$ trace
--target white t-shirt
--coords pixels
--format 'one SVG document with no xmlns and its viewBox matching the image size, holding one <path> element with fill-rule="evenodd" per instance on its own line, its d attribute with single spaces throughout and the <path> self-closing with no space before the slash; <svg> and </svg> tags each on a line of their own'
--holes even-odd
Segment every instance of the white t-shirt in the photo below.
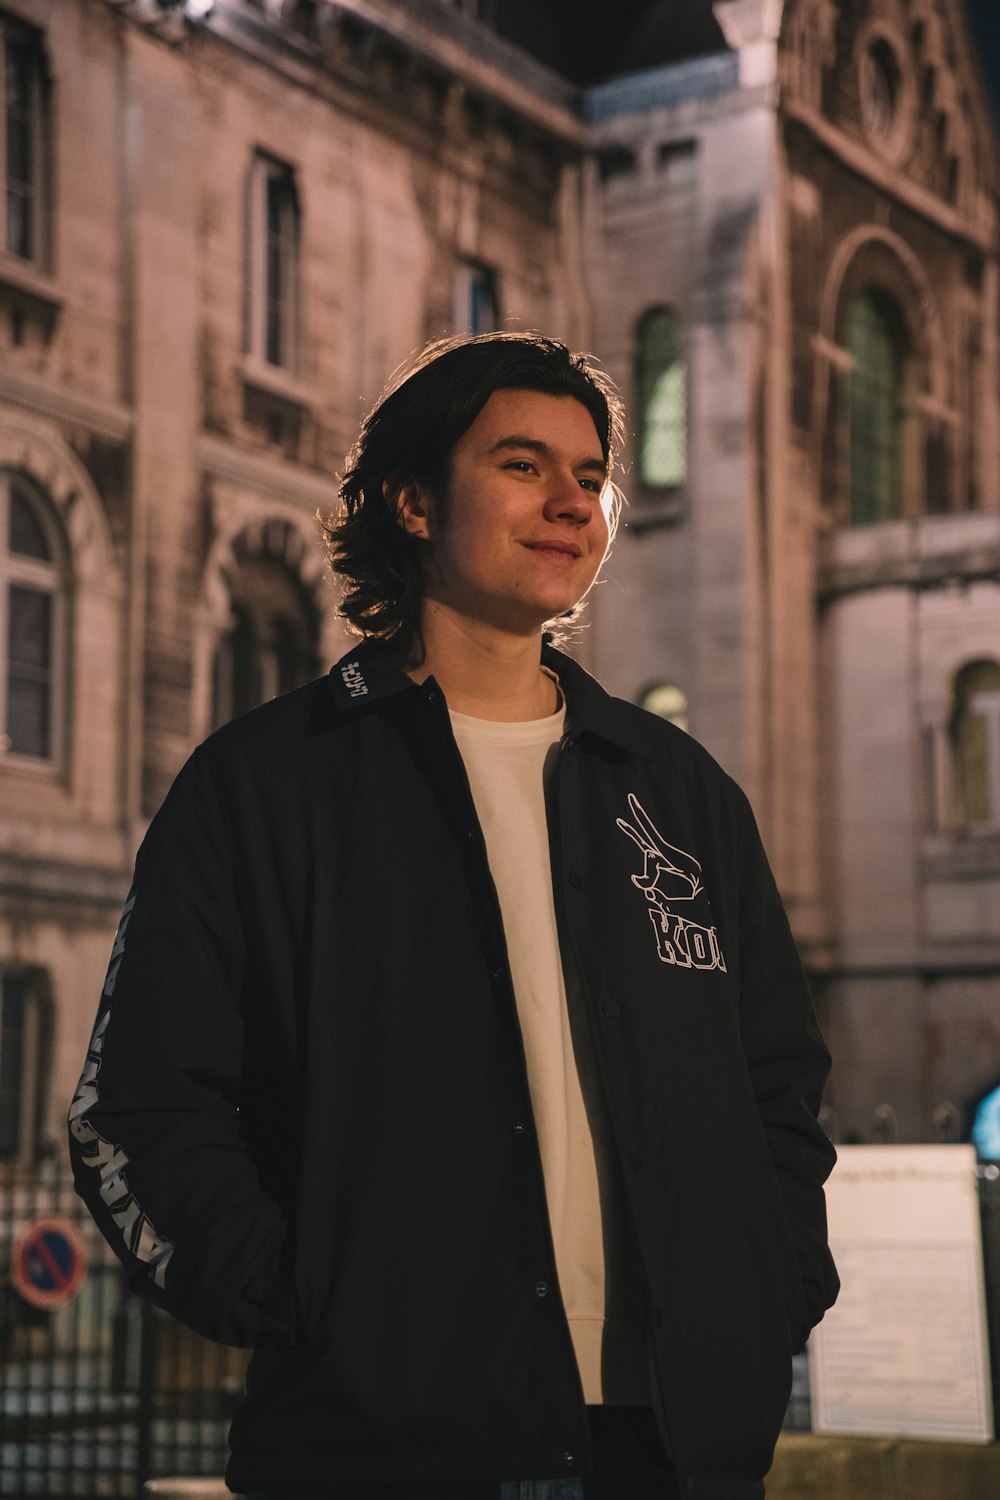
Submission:
<svg viewBox="0 0 1000 1500">
<path fill-rule="evenodd" d="M 451 713 L 452 726 L 468 774 L 502 914 L 543 1170 L 559 1282 L 587 1403 L 649 1401 L 644 1346 L 640 1337 L 636 1355 L 636 1325 L 614 1329 L 617 1346 L 625 1334 L 632 1351 L 624 1363 L 635 1367 L 636 1381 L 628 1389 L 608 1390 L 601 1373 L 606 1318 L 605 1235 L 597 1157 L 574 1044 L 554 907 L 544 785 L 546 761 L 564 731 L 564 710 L 550 717 L 526 722 L 502 723 Z M 586 1047 L 577 1027 L 576 1049 Z M 623 1367 L 620 1353 L 612 1362 L 615 1369 Z M 591 1111 L 603 1107 L 591 1096 Z"/>
</svg>

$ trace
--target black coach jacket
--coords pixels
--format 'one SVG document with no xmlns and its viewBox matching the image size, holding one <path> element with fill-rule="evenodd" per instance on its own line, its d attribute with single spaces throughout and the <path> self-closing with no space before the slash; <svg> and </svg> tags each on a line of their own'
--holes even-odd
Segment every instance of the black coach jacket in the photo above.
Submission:
<svg viewBox="0 0 1000 1500">
<path fill-rule="evenodd" d="M 70 1141 L 78 1188 L 128 1270 L 132 1286 L 209 1338 L 256 1349 L 232 1437 L 232 1487 L 321 1489 L 367 1483 L 491 1481 L 589 1474 L 589 1427 L 558 1284 L 502 923 L 483 839 L 442 694 L 431 679 L 417 687 L 374 641 L 361 643 L 322 680 L 265 705 L 212 735 L 184 766 L 143 842 L 112 955 L 88 1058 L 70 1114 Z M 821 1190 L 834 1154 L 815 1118 L 829 1064 L 779 898 L 745 796 L 698 744 L 677 728 L 607 694 L 570 658 L 546 651 L 567 696 L 567 724 L 551 792 L 552 861 L 561 942 L 582 982 L 644 1277 L 659 1417 L 686 1495 L 723 1500 L 759 1495 L 790 1390 L 790 1357 L 837 1294 Z"/>
</svg>

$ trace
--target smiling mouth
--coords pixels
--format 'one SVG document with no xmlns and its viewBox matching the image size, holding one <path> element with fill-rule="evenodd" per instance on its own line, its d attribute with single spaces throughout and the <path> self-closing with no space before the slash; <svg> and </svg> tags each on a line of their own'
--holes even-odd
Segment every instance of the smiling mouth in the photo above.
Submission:
<svg viewBox="0 0 1000 1500">
<path fill-rule="evenodd" d="M 568 545 L 541 542 L 524 544 L 529 550 L 546 553 L 550 555 L 566 557 L 571 560 L 577 560 L 582 554 L 580 550 Z"/>
</svg>

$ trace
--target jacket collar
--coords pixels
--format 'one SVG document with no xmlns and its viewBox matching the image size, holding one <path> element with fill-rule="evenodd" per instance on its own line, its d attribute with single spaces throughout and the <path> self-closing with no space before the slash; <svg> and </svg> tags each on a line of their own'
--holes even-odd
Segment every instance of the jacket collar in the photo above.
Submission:
<svg viewBox="0 0 1000 1500">
<path fill-rule="evenodd" d="M 637 707 L 611 695 L 572 658 L 547 644 L 542 651 L 542 662 L 558 676 L 567 704 L 567 727 L 571 733 L 595 735 L 622 748 L 646 756 L 654 756 L 660 747 L 660 722 Z M 334 700 L 339 711 L 350 713 L 387 700 L 407 690 L 427 694 L 439 689 L 432 676 L 421 685 L 415 684 L 378 639 L 366 636 L 331 668 L 329 679 Z"/>
</svg>

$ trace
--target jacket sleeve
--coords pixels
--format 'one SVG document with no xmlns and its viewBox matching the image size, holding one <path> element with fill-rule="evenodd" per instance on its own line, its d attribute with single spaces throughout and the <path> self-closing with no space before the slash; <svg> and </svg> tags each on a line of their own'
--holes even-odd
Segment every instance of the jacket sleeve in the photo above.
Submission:
<svg viewBox="0 0 1000 1500">
<path fill-rule="evenodd" d="M 282 1209 L 264 1189 L 241 1133 L 238 1106 L 244 1038 L 240 999 L 244 944 L 224 817 L 203 753 L 197 750 L 178 777 L 139 850 L 133 886 L 120 919 L 88 1054 L 69 1114 L 70 1151 L 77 1189 L 126 1269 L 130 1285 L 203 1335 L 225 1343 L 248 1346 L 267 1338 L 290 1340 L 294 1320 L 291 1293 L 279 1270 L 286 1225 Z"/>
<path fill-rule="evenodd" d="M 743 1046 L 758 1109 L 798 1253 L 808 1324 L 801 1332 L 802 1341 L 836 1299 L 840 1283 L 828 1245 L 824 1184 L 837 1156 L 817 1118 L 831 1061 L 818 1027 L 804 972 L 750 806 L 743 799 L 744 815 L 740 849 L 741 912 L 740 1007 Z"/>
</svg>

